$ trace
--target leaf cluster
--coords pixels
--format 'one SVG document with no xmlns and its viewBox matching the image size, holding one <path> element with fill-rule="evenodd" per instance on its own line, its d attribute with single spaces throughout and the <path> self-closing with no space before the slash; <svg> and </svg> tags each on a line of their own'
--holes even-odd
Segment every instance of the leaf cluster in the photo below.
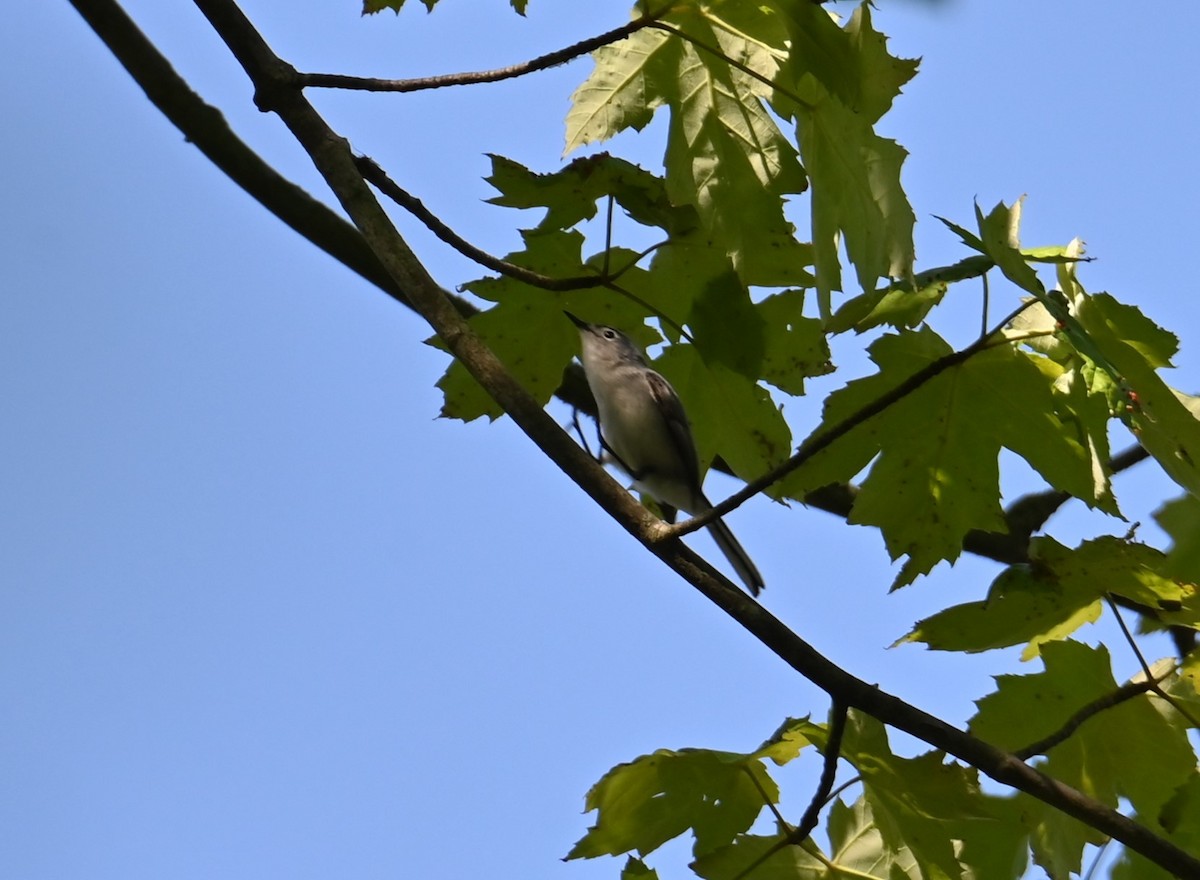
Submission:
<svg viewBox="0 0 1200 880">
<path fill-rule="evenodd" d="M 829 485 L 854 485 L 848 522 L 878 529 L 890 557 L 904 561 L 892 588 L 909 585 L 940 562 L 957 560 L 969 532 L 1007 532 L 1016 517 L 1001 504 L 1000 469 L 1004 449 L 1026 461 L 1052 494 L 1121 518 L 1112 480 L 1110 434 L 1126 429 L 1188 494 L 1158 514 L 1176 545 L 1164 550 L 1108 534 L 1068 547 L 1049 536 L 1030 538 L 1045 520 L 1026 523 L 1027 557 L 998 574 L 986 597 L 935 613 L 900 639 L 947 651 L 978 652 L 1024 644 L 1024 659 L 1043 658 L 1043 673 L 1000 677 L 969 726 L 973 735 L 1010 750 L 1050 743 L 1039 768 L 1112 808 L 1128 802 L 1157 834 L 1191 845 L 1196 760 L 1177 707 L 1195 695 L 1188 666 L 1121 690 L 1106 652 L 1068 639 L 1117 603 L 1143 613 L 1144 627 L 1198 628 L 1200 429 L 1192 399 L 1168 387 L 1158 375 L 1178 348 L 1175 337 L 1109 294 L 1088 294 L 1078 277 L 1081 243 L 1028 250 L 1019 241 L 1022 202 L 975 211 L 971 227 L 943 220 L 967 250 L 957 264 L 918 271 L 912 253 L 913 212 L 899 182 L 904 149 L 873 131 L 917 66 L 889 54 L 865 4 L 842 24 L 816 4 L 699 2 L 672 4 L 626 40 L 599 49 L 566 117 L 569 152 L 666 116 L 663 170 L 659 175 L 606 153 L 592 153 L 548 174 L 493 156 L 494 205 L 541 213 L 506 261 L 553 278 L 595 278 L 595 284 L 556 294 L 514 277 L 484 278 L 465 287 L 491 306 L 471 322 L 535 396 L 548 401 L 577 349 L 562 309 L 623 329 L 657 355 L 652 362 L 684 399 L 703 463 L 719 459 L 746 481 L 785 467 L 797 448 L 804 460 L 766 490 L 774 498 L 802 500 Z M 692 834 L 695 873 L 706 878 L 772 877 L 1005 878 L 1021 876 L 1030 857 L 1052 878 L 1067 878 L 1104 836 L 1026 795 L 1003 797 L 984 791 L 974 770 L 933 751 L 907 759 L 892 753 L 881 725 L 856 713 L 840 757 L 853 767 L 862 793 L 827 804 L 823 843 L 795 842 L 778 812 L 773 833 L 751 831 L 780 795 L 763 762 L 786 763 L 826 736 L 822 726 L 791 721 L 761 749 L 746 754 L 664 749 L 611 770 L 587 795 L 598 820 L 569 857 L 631 854 L 622 877 L 654 875 L 644 858 L 674 836 Z M 1008 320 L 984 331 L 967 357 L 935 329 L 936 309 L 953 287 L 997 280 L 1011 302 Z M 875 369 L 826 396 L 820 423 L 797 442 L 783 409 L 814 378 L 832 372 L 832 339 L 848 332 L 872 335 L 866 349 Z M 445 416 L 468 419 L 502 413 L 465 371 L 453 365 L 443 380 Z M 614 214 L 654 244 L 640 251 L 613 241 Z M 1161 876 L 1145 859 L 1127 857 L 1116 876 Z M 859 289 L 834 308 L 834 295 L 844 290 L 843 255 Z M 838 439 L 806 457 L 805 446 L 835 430 Z"/>
</svg>

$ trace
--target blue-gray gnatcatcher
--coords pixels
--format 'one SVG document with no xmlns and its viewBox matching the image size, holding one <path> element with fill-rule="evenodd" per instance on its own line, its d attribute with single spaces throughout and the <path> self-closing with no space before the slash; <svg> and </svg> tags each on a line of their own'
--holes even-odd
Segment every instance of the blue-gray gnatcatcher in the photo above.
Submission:
<svg viewBox="0 0 1200 880">
<path fill-rule="evenodd" d="M 602 445 L 616 463 L 633 478 L 635 487 L 661 503 L 697 516 L 713 507 L 702 492 L 696 448 L 680 397 L 666 379 L 648 366 L 642 353 L 629 338 L 612 327 L 588 323 L 567 312 L 567 316 L 579 329 L 582 346 L 582 361 L 587 380 L 597 404 Z M 718 519 L 706 527 L 751 594 L 757 596 L 764 584 L 759 571 L 723 521 Z"/>
</svg>

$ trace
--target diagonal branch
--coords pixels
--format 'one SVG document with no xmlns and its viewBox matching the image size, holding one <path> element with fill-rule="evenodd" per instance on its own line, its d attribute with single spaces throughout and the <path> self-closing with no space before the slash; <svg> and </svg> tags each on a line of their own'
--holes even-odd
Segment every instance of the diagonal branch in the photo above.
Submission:
<svg viewBox="0 0 1200 880">
<path fill-rule="evenodd" d="M 1001 783 L 1023 791 L 1117 839 L 1166 870 L 1186 876 L 1200 876 L 1200 861 L 1143 826 L 980 740 L 855 677 L 824 657 L 680 542 L 655 540 L 663 527 L 576 445 L 507 372 L 502 363 L 476 336 L 404 242 L 356 168 L 347 142 L 332 131 L 299 91 L 289 86 L 295 71 L 274 54 L 232 0 L 194 0 L 253 81 L 259 108 L 276 112 L 310 156 L 380 260 L 454 354 L 541 449 L 619 523 L 665 563 L 796 670 L 846 706 L 859 709 L 971 764 Z"/>
</svg>

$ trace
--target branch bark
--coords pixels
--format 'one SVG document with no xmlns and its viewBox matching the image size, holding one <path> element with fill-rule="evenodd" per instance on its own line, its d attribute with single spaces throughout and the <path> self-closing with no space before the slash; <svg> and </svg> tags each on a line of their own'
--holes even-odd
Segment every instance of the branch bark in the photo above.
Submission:
<svg viewBox="0 0 1200 880">
<path fill-rule="evenodd" d="M 330 129 L 295 86 L 295 70 L 275 55 L 232 0 L 195 0 L 197 4 L 252 79 L 259 109 L 276 112 L 304 147 L 385 268 L 452 351 L 539 447 L 631 534 L 796 670 L 845 705 L 861 710 L 967 762 L 1003 784 L 1020 789 L 1115 838 L 1168 871 L 1187 876 L 1200 876 L 1200 861 L 1130 819 L 1043 774 L 1014 757 L 854 677 L 830 662 L 676 539 L 658 540 L 664 528 L 577 446 L 507 372 L 495 355 L 479 340 L 401 238 L 355 166 L 348 143 Z"/>
</svg>

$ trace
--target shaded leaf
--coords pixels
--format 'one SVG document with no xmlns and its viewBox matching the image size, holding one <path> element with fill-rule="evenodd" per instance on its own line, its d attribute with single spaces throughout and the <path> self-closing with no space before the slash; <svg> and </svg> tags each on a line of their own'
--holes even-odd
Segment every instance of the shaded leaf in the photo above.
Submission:
<svg viewBox="0 0 1200 880">
<path fill-rule="evenodd" d="M 501 194 L 489 200 L 491 204 L 522 209 L 545 207 L 547 212 L 536 228 L 541 231 L 570 228 L 583 221 L 594 218 L 598 211 L 597 201 L 611 195 L 631 218 L 644 225 L 658 227 L 675 236 L 685 235 L 699 225 L 699 219 L 693 207 L 672 205 L 667 196 L 665 182 L 660 178 L 627 161 L 602 153 L 574 160 L 555 173 L 539 174 L 512 160 L 491 153 L 492 173 L 487 179 Z"/>
<path fill-rule="evenodd" d="M 791 450 L 790 430 L 767 391 L 745 376 L 719 363 L 708 364 L 692 345 L 679 344 L 670 346 L 654 365 L 675 387 L 685 405 L 693 430 L 700 459 L 704 467 L 716 455 L 720 455 L 736 475 L 745 480 L 758 476 L 785 459 Z"/>
<path fill-rule="evenodd" d="M 805 390 L 804 379 L 831 373 L 834 369 L 827 339 L 817 319 L 803 317 L 804 291 L 790 290 L 770 296 L 754 306 L 762 317 L 766 328 L 766 349 L 762 367 L 762 379 L 790 395 L 803 395 Z"/>
<path fill-rule="evenodd" d="M 637 852 L 643 856 L 690 829 L 695 837 L 694 852 L 698 857 L 731 843 L 735 836 L 747 830 L 765 806 L 764 795 L 771 804 L 778 801 L 778 788 L 763 767 L 763 759 L 786 760 L 807 743 L 803 733 L 810 728 L 805 720 L 787 723 L 759 750 L 746 754 L 698 749 L 661 750 L 613 768 L 594 785 L 586 797 L 586 810 L 598 812 L 596 823 L 567 855 L 568 859 Z"/>
<path fill-rule="evenodd" d="M 930 570 L 938 561 L 958 558 L 964 535 L 971 529 L 1001 531 L 1006 527 L 999 504 L 998 456 L 1001 446 L 1017 452 L 1053 485 L 1092 504 L 1109 505 L 1106 482 L 1096 483 L 1090 454 L 1055 415 L 1050 382 L 1027 355 L 1009 346 L 998 346 L 948 367 L 875 417 L 866 420 L 790 476 L 783 485 L 790 498 L 831 483 L 849 481 L 878 454 L 857 496 L 849 521 L 880 527 L 891 557 L 910 556 L 899 586 Z M 854 381 L 828 398 L 820 431 L 851 417 L 920 370 L 951 354 L 951 348 L 928 328 L 880 338 L 869 350 L 880 370 L 876 375 Z"/>
<path fill-rule="evenodd" d="M 1184 495 L 1165 504 L 1154 513 L 1155 519 L 1172 540 L 1172 546 L 1163 565 L 1162 573 L 1195 583 L 1200 581 L 1200 499 L 1193 495 Z"/>
<path fill-rule="evenodd" d="M 1200 776 L 1193 772 L 1165 806 L 1157 817 L 1136 817 L 1141 821 L 1149 821 L 1173 843 L 1188 852 L 1195 853 L 1200 852 Z M 1175 880 L 1175 876 L 1153 864 L 1137 853 L 1126 849 L 1120 861 L 1114 866 L 1111 876 L 1112 880 Z"/>
<path fill-rule="evenodd" d="M 1195 757 L 1183 731 L 1166 720 L 1145 695 L 1119 704 L 1084 722 L 1070 737 L 1051 750 L 1044 771 L 1114 809 L 1120 798 L 1127 798 L 1143 816 L 1156 816 L 1194 770 Z M 1084 705 L 1117 689 L 1107 650 L 1067 641 L 1045 644 L 1041 650 L 1045 671 L 1027 676 L 998 676 L 996 692 L 978 701 L 979 710 L 970 723 L 971 732 L 1004 748 L 1018 748 L 1058 730 L 1074 712 Z M 1054 877 L 1065 877 L 1067 871 L 1079 871 L 1084 842 L 1098 842 L 1102 839 L 1080 822 L 1025 796 L 1024 811 L 1031 828 L 1035 858 Z"/>
</svg>

